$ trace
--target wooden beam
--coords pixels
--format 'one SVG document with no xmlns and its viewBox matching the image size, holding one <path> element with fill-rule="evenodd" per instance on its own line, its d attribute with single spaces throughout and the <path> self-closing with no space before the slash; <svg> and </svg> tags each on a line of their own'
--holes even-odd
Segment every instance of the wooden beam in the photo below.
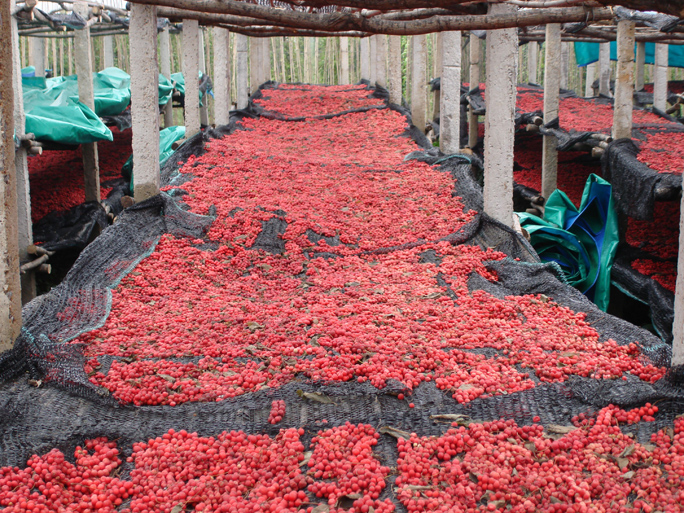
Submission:
<svg viewBox="0 0 684 513">
<path fill-rule="evenodd" d="M 104 60 L 104 68 L 114 67 L 114 50 L 113 52 L 114 44 L 114 35 L 103 36 Z"/>
<path fill-rule="evenodd" d="M 379 36 L 375 35 L 371 35 L 369 39 L 370 57 L 370 72 L 369 79 L 371 86 L 375 86 L 377 82 L 377 40 Z"/>
<path fill-rule="evenodd" d="M 615 94 L 613 128 L 612 135 L 614 139 L 631 138 L 632 130 L 633 106 L 633 90 L 634 86 L 633 73 L 635 53 L 634 48 L 635 23 L 627 20 L 619 20 L 618 25 L 617 46 L 618 58 Z"/>
<path fill-rule="evenodd" d="M 671 364 L 673 367 L 684 365 L 684 196 L 681 197 L 680 210 L 679 238 L 676 286 L 675 290 L 674 311 L 673 335 Z"/>
<path fill-rule="evenodd" d="M 547 24 L 546 30 L 544 84 L 544 122 L 550 122 L 559 116 L 559 91 L 561 87 L 561 76 L 562 60 L 556 58 L 561 50 L 561 26 L 557 24 Z M 549 198 L 550 194 L 557 188 L 557 171 L 558 163 L 557 138 L 552 135 L 543 135 L 542 176 L 541 193 L 544 198 Z"/>
<path fill-rule="evenodd" d="M 585 94 L 584 92 L 585 97 L 593 97 L 594 95 L 593 83 L 596 79 L 596 74 L 598 66 L 598 63 L 594 62 L 586 66 L 586 75 Z"/>
</svg>

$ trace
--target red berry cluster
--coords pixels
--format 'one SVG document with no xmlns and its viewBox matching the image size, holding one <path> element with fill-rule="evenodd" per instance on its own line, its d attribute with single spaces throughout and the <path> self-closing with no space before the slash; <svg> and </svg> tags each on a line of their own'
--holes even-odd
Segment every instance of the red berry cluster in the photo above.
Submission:
<svg viewBox="0 0 684 513">
<path fill-rule="evenodd" d="M 269 415 L 268 422 L 271 424 L 276 424 L 280 422 L 284 416 L 286 412 L 286 404 L 284 400 L 276 400 L 272 402 L 271 411 Z"/>
<path fill-rule="evenodd" d="M 265 109 L 265 114 L 274 113 L 294 118 L 323 116 L 366 107 L 385 105 L 383 100 L 369 97 L 370 92 L 365 85 L 343 86 L 325 86 L 304 85 L 300 86 L 281 86 L 277 89 L 262 89 L 263 98 L 255 101 L 259 105 Z M 307 91 L 306 95 L 302 95 L 302 91 Z"/>
<path fill-rule="evenodd" d="M 646 164 L 652 169 L 658 172 L 663 173 L 682 174 L 684 171 L 684 132 L 664 131 L 659 133 L 648 135 L 646 141 L 640 143 L 640 151 L 636 159 Z"/>
<path fill-rule="evenodd" d="M 640 272 L 640 273 L 650 277 L 659 283 L 668 290 L 675 292 L 676 279 L 677 275 L 677 266 L 676 262 L 668 261 L 656 261 L 649 259 L 637 259 L 631 262 L 632 268 Z"/>
<path fill-rule="evenodd" d="M 654 206 L 653 221 L 638 221 L 629 217 L 626 239 L 629 244 L 664 259 L 677 259 L 678 253 L 680 207 L 679 202 L 656 202 Z"/>
</svg>

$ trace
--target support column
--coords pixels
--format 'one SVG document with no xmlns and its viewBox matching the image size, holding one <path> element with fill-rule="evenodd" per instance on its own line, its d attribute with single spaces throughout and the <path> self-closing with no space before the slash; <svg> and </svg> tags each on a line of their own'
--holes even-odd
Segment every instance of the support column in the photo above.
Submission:
<svg viewBox="0 0 684 513">
<path fill-rule="evenodd" d="M 103 36 L 104 58 L 104 67 L 107 68 L 114 67 L 114 36 Z"/>
<path fill-rule="evenodd" d="M 537 80 L 538 56 L 539 46 L 536 41 L 531 41 L 527 43 L 528 47 L 528 59 L 527 63 L 528 77 L 528 83 L 538 83 Z"/>
<path fill-rule="evenodd" d="M 35 68 L 35 77 L 45 77 L 46 60 L 45 39 L 43 38 L 29 37 L 30 59 L 32 64 Z"/>
<path fill-rule="evenodd" d="M 14 85 L 16 81 L 14 76 L 21 67 L 18 40 L 16 33 L 16 24 L 11 13 L 14 8 L 14 2 L 3 2 L 0 8 L 0 43 L 2 50 L 0 54 L 0 126 L 0 345 L 0 352 L 11 349 L 21 329 L 21 290 L 19 264 L 19 241 L 16 167 L 15 163 L 14 126 Z"/>
<path fill-rule="evenodd" d="M 94 94 L 92 74 L 93 70 L 92 61 L 92 43 L 90 35 L 90 27 L 75 31 L 74 40 L 74 55 L 76 63 L 76 71 L 78 79 L 79 101 L 94 111 Z M 81 144 L 85 182 L 85 201 L 100 201 L 100 182 L 97 143 Z M 85 2 L 79 1 L 74 4 L 73 10 L 87 20 L 90 8 Z"/>
<path fill-rule="evenodd" d="M 471 91 L 478 87 L 481 79 L 480 74 L 480 62 L 482 55 L 482 46 L 479 38 L 471 31 L 470 38 L 470 72 L 470 85 L 469 87 Z M 479 122 L 478 117 L 473 111 L 472 107 L 468 106 L 468 120 L 469 140 L 468 144 L 471 149 L 478 143 L 478 128 Z"/>
<path fill-rule="evenodd" d="M 458 153 L 460 147 L 460 118 L 461 76 L 461 32 L 457 31 L 442 32 L 442 61 L 440 105 L 440 150 L 446 154 Z"/>
<path fill-rule="evenodd" d="M 199 87 L 198 80 L 199 75 L 198 58 L 200 49 L 199 44 L 199 28 L 197 20 L 184 19 L 182 39 L 183 47 L 183 73 L 185 81 L 185 91 L 184 114 L 186 133 L 186 139 L 194 136 L 200 129 Z"/>
<path fill-rule="evenodd" d="M 360 40 L 360 66 L 361 78 L 365 79 L 370 81 L 371 77 L 371 41 L 372 37 L 365 37 Z"/>
<path fill-rule="evenodd" d="M 159 193 L 160 180 L 159 163 L 158 67 L 157 58 L 157 22 L 156 7 L 133 3 L 131 9 L 129 35 L 132 47 L 130 67 L 131 75 L 131 110 L 133 137 L 132 142 L 133 154 L 134 198 L 138 203 Z M 186 77 L 186 107 L 189 99 L 196 99 L 196 96 L 187 96 L 187 86 L 189 81 Z M 187 27 L 184 21 L 184 34 Z"/>
<path fill-rule="evenodd" d="M 199 72 L 206 73 L 205 43 L 204 32 L 203 29 L 198 30 L 199 44 Z M 209 96 L 207 93 L 203 98 L 202 104 L 200 107 L 200 126 L 209 126 L 208 111 L 208 106 Z"/>
<path fill-rule="evenodd" d="M 614 108 L 613 131 L 612 135 L 614 139 L 631 138 L 633 113 L 633 78 L 634 56 L 635 23 L 627 20 L 618 21 L 617 39 L 617 54 L 618 58 Z"/>
<path fill-rule="evenodd" d="M 339 41 L 340 45 L 340 69 L 339 84 L 350 84 L 349 69 L 349 37 L 340 37 Z"/>
<path fill-rule="evenodd" d="M 636 42 L 636 66 L 635 91 L 643 91 L 645 84 L 645 79 L 644 75 L 645 69 L 645 42 Z"/>
<path fill-rule="evenodd" d="M 668 53 L 670 47 L 666 44 L 655 44 L 654 86 L 654 107 L 663 111 L 665 111 L 667 107 L 667 100 L 668 78 L 667 74 L 668 70 L 668 62 L 669 58 Z"/>
<path fill-rule="evenodd" d="M 550 123 L 559 116 L 559 90 L 561 86 L 562 72 L 561 74 L 562 60 L 555 58 L 561 50 L 561 24 L 546 24 L 546 31 L 544 85 L 544 123 Z M 557 143 L 557 137 L 550 135 L 543 135 L 542 175 L 541 193 L 544 198 L 549 198 L 550 194 L 557 188 L 557 166 L 558 162 Z"/>
<path fill-rule="evenodd" d="M 160 61 L 161 72 L 167 79 L 171 80 L 171 52 L 169 26 L 166 26 L 159 35 L 160 51 Z M 164 116 L 164 126 L 167 127 L 173 126 L 173 101 L 171 98 L 163 108 Z"/>
<path fill-rule="evenodd" d="M 561 43 L 560 52 L 561 59 L 560 68 L 560 87 L 564 89 L 568 89 L 569 67 L 569 47 L 567 42 Z"/>
<path fill-rule="evenodd" d="M 413 124 L 420 130 L 424 132 L 426 125 L 426 111 L 427 105 L 425 76 L 426 74 L 426 64 L 427 48 L 425 35 L 414 35 L 413 40 L 411 99 L 411 112 Z"/>
<path fill-rule="evenodd" d="M 259 59 L 258 53 L 259 49 L 257 42 L 257 38 L 251 37 L 248 38 L 249 46 L 249 91 L 251 95 L 257 90 L 258 86 L 258 67 L 257 63 Z M 305 62 L 306 60 L 306 54 L 305 56 Z"/>
<path fill-rule="evenodd" d="M 485 142 L 484 157 L 485 161 L 484 182 L 484 211 L 508 227 L 513 227 L 513 159 L 514 145 L 517 63 L 517 47 L 518 43 L 517 28 L 488 31 L 487 37 L 487 64 L 486 95 Z M 500 14 L 515 13 L 517 8 L 509 5 L 501 4 L 490 4 L 489 14 Z"/>
<path fill-rule="evenodd" d="M 611 76 L 610 57 L 610 43 L 600 43 L 599 60 L 599 95 L 611 96 L 610 85 Z M 633 56 L 633 49 L 632 54 Z"/>
<path fill-rule="evenodd" d="M 388 64 L 389 78 L 388 83 L 390 103 L 401 105 L 402 101 L 402 73 L 401 50 L 401 36 L 388 36 Z"/>
<path fill-rule="evenodd" d="M 387 68 L 386 70 L 387 62 L 387 35 L 376 35 L 376 81 L 378 85 L 384 88 L 387 88 Z"/>
<path fill-rule="evenodd" d="M 594 97 L 593 83 L 596 78 L 596 74 L 598 67 L 598 63 L 595 62 L 586 66 L 586 78 L 585 93 L 585 97 Z"/>
<path fill-rule="evenodd" d="M 246 109 L 248 105 L 248 40 L 247 36 L 240 34 L 235 34 L 235 38 L 237 67 L 236 73 L 237 109 Z"/>
<path fill-rule="evenodd" d="M 214 92 L 215 96 L 214 107 L 214 121 L 217 126 L 221 125 L 225 125 L 229 123 L 229 115 L 231 104 L 230 90 L 231 80 L 231 70 L 229 44 L 230 38 L 230 34 L 228 30 L 220 27 L 213 27 L 214 44 L 213 48 L 214 62 Z"/>
<path fill-rule="evenodd" d="M 442 41 L 443 33 L 439 32 L 435 34 L 433 50 L 433 63 L 432 78 L 441 77 L 443 61 L 442 50 Z M 433 103 L 433 120 L 438 120 L 441 114 L 440 110 L 441 106 L 441 82 L 440 85 L 440 89 L 436 89 L 434 92 Z"/>
<path fill-rule="evenodd" d="M 681 200 L 680 211 L 680 230 L 679 237 L 677 273 L 674 306 L 673 340 L 672 345 L 672 355 L 671 366 L 684 365 L 684 195 Z"/>
</svg>

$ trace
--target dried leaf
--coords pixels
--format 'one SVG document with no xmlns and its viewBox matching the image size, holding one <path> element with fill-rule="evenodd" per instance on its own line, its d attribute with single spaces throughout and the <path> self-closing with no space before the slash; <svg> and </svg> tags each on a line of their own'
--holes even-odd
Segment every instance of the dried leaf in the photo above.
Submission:
<svg viewBox="0 0 684 513">
<path fill-rule="evenodd" d="M 469 475 L 469 479 L 474 483 L 478 483 L 479 481 L 478 476 L 472 472 L 470 472 Z"/>
<path fill-rule="evenodd" d="M 516 468 L 514 468 L 511 473 L 512 477 L 516 477 L 518 474 L 518 472 Z"/>
<path fill-rule="evenodd" d="M 552 496 L 550 499 L 551 504 L 558 504 L 562 503 L 562 501 L 556 497 Z"/>
<path fill-rule="evenodd" d="M 422 298 L 427 299 L 436 299 L 442 297 L 444 294 L 441 292 L 435 292 L 437 293 L 433 293 L 423 296 L 422 297 Z"/>
<path fill-rule="evenodd" d="M 629 464 L 629 460 L 626 458 L 618 458 L 617 460 L 617 464 L 619 469 L 622 470 L 628 466 Z"/>
<path fill-rule="evenodd" d="M 42 380 L 38 380 L 30 379 L 28 380 L 28 384 L 34 387 L 40 387 L 42 384 Z"/>
<path fill-rule="evenodd" d="M 246 323 L 247 328 L 251 331 L 253 332 L 259 329 L 263 329 L 265 326 L 261 324 L 254 321 L 250 321 Z"/>
<path fill-rule="evenodd" d="M 471 418 L 465 415 L 459 414 L 439 414 L 430 416 L 430 419 L 434 420 L 437 422 L 444 422 L 451 423 L 455 422 L 461 425 L 467 426 L 472 422 Z"/>
<path fill-rule="evenodd" d="M 362 497 L 362 495 L 358 493 L 352 493 L 354 494 L 349 494 L 342 496 L 337 500 L 336 507 L 343 509 L 348 509 L 352 507 L 354 502 Z"/>
<path fill-rule="evenodd" d="M 398 439 L 400 438 L 406 440 L 410 439 L 410 433 L 388 426 L 384 426 L 377 430 L 381 434 L 387 434 L 394 437 Z"/>
<path fill-rule="evenodd" d="M 630 471 L 628 472 L 627 472 L 621 476 L 624 479 L 631 479 L 633 476 L 634 478 L 635 473 L 634 471 Z"/>
<path fill-rule="evenodd" d="M 180 513 L 185 510 L 185 504 L 181 503 L 180 503 L 176 505 L 171 509 L 171 513 Z"/>
<path fill-rule="evenodd" d="M 177 380 L 169 375 L 161 373 L 157 373 L 157 377 L 158 376 L 167 381 L 173 383 Z"/>
<path fill-rule="evenodd" d="M 669 440 L 674 440 L 674 431 L 672 427 L 666 427 L 664 430 L 665 434 L 671 439 Z"/>
<path fill-rule="evenodd" d="M 622 453 L 620 454 L 620 458 L 623 458 L 631 456 L 634 452 L 635 450 L 635 446 L 636 445 L 632 444 L 631 445 L 624 449 Z"/>
<path fill-rule="evenodd" d="M 336 404 L 327 396 L 319 392 L 305 392 L 301 390 L 297 390 L 296 392 L 299 397 L 324 404 Z"/>
<path fill-rule="evenodd" d="M 474 385 L 466 383 L 464 383 L 459 387 L 459 391 L 460 390 L 466 391 L 476 387 Z"/>
<path fill-rule="evenodd" d="M 525 448 L 532 452 L 536 452 L 536 444 L 535 446 L 534 442 L 526 442 L 524 445 Z"/>
<path fill-rule="evenodd" d="M 657 447 L 656 445 L 650 444 L 647 443 L 642 445 L 643 448 L 650 452 L 654 451 Z"/>
<path fill-rule="evenodd" d="M 551 424 L 546 427 L 546 429 L 549 433 L 560 434 L 567 434 L 577 429 L 576 427 L 572 426 L 564 426 Z"/>
<path fill-rule="evenodd" d="M 315 335 L 310 338 L 308 343 L 313 346 L 316 347 L 320 347 L 320 343 L 319 345 L 318 340 L 322 335 L 320 334 L 316 334 L 318 335 Z"/>
<path fill-rule="evenodd" d="M 319 505 L 315 507 L 312 511 L 312 513 L 327 513 L 331 510 L 327 504 L 319 504 Z"/>
<path fill-rule="evenodd" d="M 504 508 L 506 505 L 506 501 L 504 500 L 497 500 L 499 501 L 495 501 L 492 503 L 489 504 L 493 504 L 495 509 L 497 509 Z"/>
<path fill-rule="evenodd" d="M 411 485 L 409 485 L 405 488 L 415 491 L 430 490 L 434 488 L 431 486 Z"/>
<path fill-rule="evenodd" d="M 299 466 L 306 466 L 310 460 L 312 456 L 313 452 L 312 451 L 308 451 L 304 453 L 304 459 L 300 462 Z"/>
</svg>

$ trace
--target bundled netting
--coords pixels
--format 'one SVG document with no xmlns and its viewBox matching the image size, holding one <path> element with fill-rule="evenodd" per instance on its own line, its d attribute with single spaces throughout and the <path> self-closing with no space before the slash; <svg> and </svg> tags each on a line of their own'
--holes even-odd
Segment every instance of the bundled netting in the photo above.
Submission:
<svg viewBox="0 0 684 513">
<path fill-rule="evenodd" d="M 257 98 L 272 115 L 260 117 L 254 109 L 237 113 L 229 126 L 203 132 L 187 141 L 162 169 L 165 193 L 124 211 L 82 255 L 62 285 L 26 306 L 24 332 L 2 362 L 0 463 L 7 466 L 0 475 L 0 504 L 10 510 L 56 510 L 61 503 L 98 511 L 384 511 L 556 511 L 561 503 L 571 512 L 596 506 L 636 512 L 648 507 L 664 510 L 679 499 L 681 475 L 670 472 L 680 461 L 663 455 L 681 442 L 682 391 L 668 378 L 669 348 L 654 335 L 601 312 L 577 291 L 561 283 L 557 266 L 542 264 L 522 237 L 483 214 L 476 156 L 445 155 L 416 142 L 410 122 L 400 110 L 379 107 L 372 89 L 267 85 Z M 615 484 L 609 496 L 591 480 L 600 467 Z M 297 117 L 290 104 L 300 98 Z M 555 479 L 569 471 L 575 479 Z"/>
</svg>

